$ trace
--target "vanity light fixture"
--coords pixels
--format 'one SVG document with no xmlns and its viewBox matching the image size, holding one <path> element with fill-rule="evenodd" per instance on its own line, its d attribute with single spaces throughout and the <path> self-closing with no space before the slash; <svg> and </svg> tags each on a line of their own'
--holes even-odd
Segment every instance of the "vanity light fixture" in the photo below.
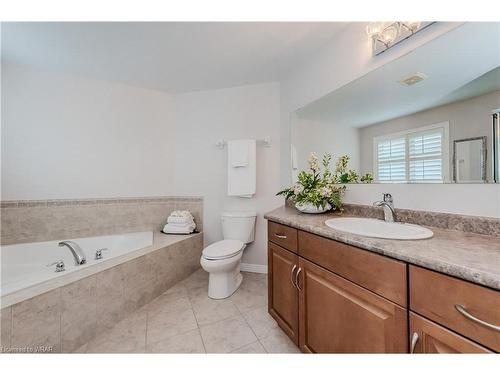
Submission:
<svg viewBox="0 0 500 375">
<path fill-rule="evenodd" d="M 392 22 L 372 22 L 367 25 L 366 31 L 372 42 L 372 51 L 374 56 L 378 55 L 395 45 L 434 23 L 435 22 L 404 21 L 396 21 Z"/>
</svg>

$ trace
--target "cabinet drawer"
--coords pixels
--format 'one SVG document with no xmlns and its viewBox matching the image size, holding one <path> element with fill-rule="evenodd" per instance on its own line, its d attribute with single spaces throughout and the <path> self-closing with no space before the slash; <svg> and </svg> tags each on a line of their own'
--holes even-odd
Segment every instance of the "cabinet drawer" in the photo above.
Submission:
<svg viewBox="0 0 500 375">
<path fill-rule="evenodd" d="M 410 346 L 412 353 L 439 354 L 468 353 L 492 353 L 489 350 L 453 332 L 414 313 L 410 312 Z M 411 342 L 413 338 L 415 340 L 413 348 Z"/>
<path fill-rule="evenodd" d="M 500 292 L 473 284 L 472 283 L 414 266 L 410 266 L 410 309 L 416 312 L 496 351 L 500 351 L 500 332 L 473 320 L 457 310 L 457 306 L 463 306 L 468 313 L 480 320 L 500 327 Z"/>
<path fill-rule="evenodd" d="M 297 230 L 293 228 L 270 221 L 268 224 L 268 240 L 277 244 L 297 254 Z"/>
<path fill-rule="evenodd" d="M 407 307 L 407 283 L 406 264 L 383 256 L 342 243 L 305 232 L 299 231 L 298 235 L 299 249 L 299 255 L 341 276 L 402 306 Z"/>
</svg>

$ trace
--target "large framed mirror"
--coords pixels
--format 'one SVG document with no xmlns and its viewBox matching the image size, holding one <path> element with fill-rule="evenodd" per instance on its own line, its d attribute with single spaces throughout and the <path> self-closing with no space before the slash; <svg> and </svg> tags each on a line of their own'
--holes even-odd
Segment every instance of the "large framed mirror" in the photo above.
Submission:
<svg viewBox="0 0 500 375">
<path fill-rule="evenodd" d="M 464 25 L 425 44 L 354 81 L 295 111 L 291 118 L 291 179 L 295 180 L 299 171 L 307 168 L 308 155 L 313 151 L 319 156 L 329 152 L 335 157 L 348 154 L 351 166 L 359 175 L 372 174 L 374 183 L 492 183 L 500 180 L 499 115 L 492 115 L 500 106 L 500 38 L 497 25 L 492 23 L 473 23 Z"/>
</svg>

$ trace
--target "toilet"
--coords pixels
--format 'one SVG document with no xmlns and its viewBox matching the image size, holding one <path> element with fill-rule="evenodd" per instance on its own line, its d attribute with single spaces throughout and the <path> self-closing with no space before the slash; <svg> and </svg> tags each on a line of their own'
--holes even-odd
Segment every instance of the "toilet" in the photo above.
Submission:
<svg viewBox="0 0 500 375">
<path fill-rule="evenodd" d="M 247 244 L 254 241 L 256 214 L 255 212 L 224 212 L 221 216 L 223 235 L 223 240 L 214 243 L 208 246 L 203 250 L 200 262 L 203 269 L 209 273 L 209 277 L 208 296 L 213 299 L 221 299 L 226 298 L 233 294 L 239 287 L 242 281 L 242 276 L 240 272 L 240 265 L 243 251 Z"/>
</svg>

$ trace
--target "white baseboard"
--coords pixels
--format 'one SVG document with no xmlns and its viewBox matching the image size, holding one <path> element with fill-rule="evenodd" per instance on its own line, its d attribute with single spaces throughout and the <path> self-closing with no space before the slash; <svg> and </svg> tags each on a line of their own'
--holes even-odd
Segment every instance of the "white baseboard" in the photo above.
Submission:
<svg viewBox="0 0 500 375">
<path fill-rule="evenodd" d="M 240 270 L 246 272 L 250 272 L 267 274 L 268 273 L 268 269 L 267 265 L 262 265 L 245 263 L 241 263 Z"/>
</svg>

